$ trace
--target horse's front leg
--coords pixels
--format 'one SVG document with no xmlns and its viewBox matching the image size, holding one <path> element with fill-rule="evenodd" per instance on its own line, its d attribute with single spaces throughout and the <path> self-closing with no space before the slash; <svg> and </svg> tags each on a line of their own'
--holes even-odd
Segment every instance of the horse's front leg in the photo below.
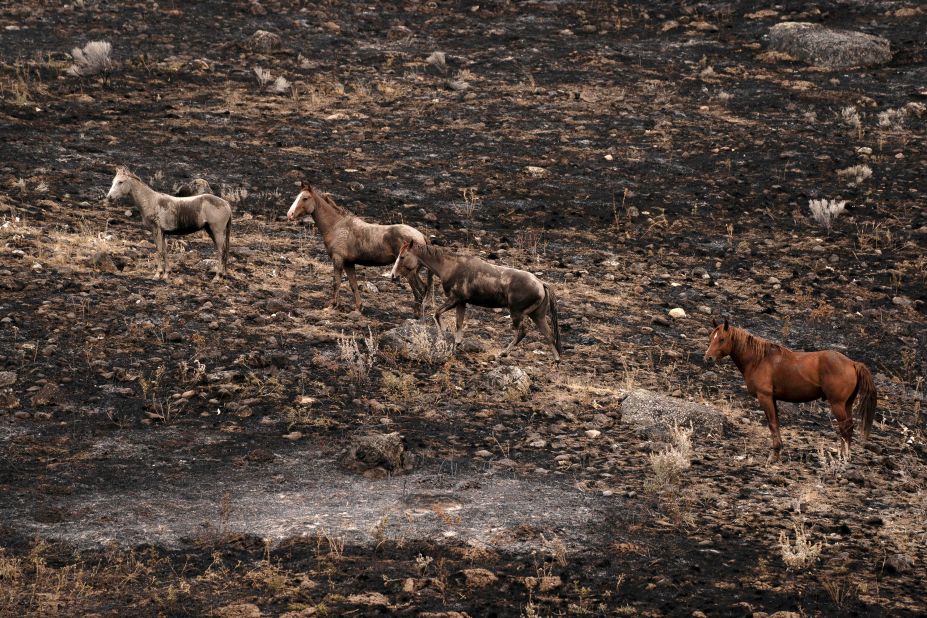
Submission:
<svg viewBox="0 0 927 618">
<path fill-rule="evenodd" d="M 780 453 L 782 445 L 779 427 L 777 407 L 774 399 L 771 394 L 765 394 L 761 393 L 757 395 L 760 404 L 766 415 L 772 438 L 772 448 L 768 459 L 768 463 L 776 462 L 780 460 Z"/>
<path fill-rule="evenodd" d="M 349 284 L 354 294 L 355 306 L 355 310 L 359 312 L 361 311 L 362 303 L 357 281 L 355 268 L 354 264 L 345 264 L 344 268 L 348 278 Z"/>
<path fill-rule="evenodd" d="M 434 318 L 435 322 L 439 329 L 441 328 L 440 317 L 444 312 L 456 306 L 458 301 L 454 298 L 448 298 L 444 304 L 435 311 Z"/>
<path fill-rule="evenodd" d="M 332 296 L 331 301 L 327 308 L 330 309 L 335 309 L 337 306 L 338 293 L 340 288 L 343 268 L 344 268 L 343 261 L 340 259 L 333 259 L 333 273 Z"/>
<path fill-rule="evenodd" d="M 158 227 L 154 227 L 153 230 L 154 239 L 158 256 L 158 264 L 155 275 L 156 280 L 162 277 L 166 280 L 168 279 L 167 272 L 167 261 L 166 240 L 163 231 Z"/>
</svg>

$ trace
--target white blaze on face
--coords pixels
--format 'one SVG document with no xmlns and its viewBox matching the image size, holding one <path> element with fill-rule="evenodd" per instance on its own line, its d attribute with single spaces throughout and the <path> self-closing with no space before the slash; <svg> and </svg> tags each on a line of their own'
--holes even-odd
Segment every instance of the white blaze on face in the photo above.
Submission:
<svg viewBox="0 0 927 618">
<path fill-rule="evenodd" d="M 116 191 L 117 185 L 119 178 L 118 174 L 114 178 L 110 189 L 106 197 L 108 199 L 112 199 L 118 197 Z"/>
<path fill-rule="evenodd" d="M 289 209 L 287 215 L 288 220 L 292 220 L 298 207 L 302 197 L 302 191 L 296 197 L 293 203 Z"/>
<path fill-rule="evenodd" d="M 398 271 L 399 264 L 402 258 L 402 253 L 400 250 L 400 252 L 397 256 L 396 260 L 392 269 L 390 273 L 390 277 L 396 277 L 397 269 Z"/>
</svg>

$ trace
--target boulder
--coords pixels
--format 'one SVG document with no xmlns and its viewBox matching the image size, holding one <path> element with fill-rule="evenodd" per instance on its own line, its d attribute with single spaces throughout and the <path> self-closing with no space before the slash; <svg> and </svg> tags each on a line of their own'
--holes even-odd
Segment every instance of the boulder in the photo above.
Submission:
<svg viewBox="0 0 927 618">
<path fill-rule="evenodd" d="M 402 474 L 412 470 L 412 456 L 406 451 L 402 436 L 397 432 L 387 434 L 370 434 L 355 437 L 350 445 L 340 454 L 339 461 L 344 467 L 356 473 L 361 474 L 369 478 L 384 478 L 391 474 Z"/>
<path fill-rule="evenodd" d="M 623 421 L 637 426 L 640 434 L 650 440 L 661 442 L 670 442 L 671 432 L 674 426 L 691 427 L 696 435 L 705 435 L 722 436 L 724 431 L 724 416 L 717 408 L 664 395 L 643 389 L 637 389 L 629 394 L 621 404 Z"/>
<path fill-rule="evenodd" d="M 178 184 L 174 186 L 174 196 L 179 197 L 186 197 L 204 194 L 213 194 L 213 190 L 207 181 L 202 178 L 196 178 L 191 181 Z"/>
<path fill-rule="evenodd" d="M 891 51 L 889 41 L 884 38 L 859 32 L 827 28 L 818 24 L 803 22 L 782 22 L 772 27 L 769 32 L 769 49 L 784 53 L 809 64 L 831 69 L 844 69 L 877 65 L 889 62 L 893 55 Z"/>
<path fill-rule="evenodd" d="M 502 366 L 489 371 L 486 375 L 486 385 L 488 390 L 502 394 L 526 395 L 530 391 L 531 385 L 531 381 L 528 375 L 520 368 L 516 366 Z"/>
<path fill-rule="evenodd" d="M 405 359 L 435 363 L 441 363 L 448 359 L 453 353 L 453 335 L 449 332 L 439 328 L 431 321 L 417 321 L 409 319 L 394 329 L 383 332 L 380 337 L 380 344 L 382 349 Z"/>
</svg>

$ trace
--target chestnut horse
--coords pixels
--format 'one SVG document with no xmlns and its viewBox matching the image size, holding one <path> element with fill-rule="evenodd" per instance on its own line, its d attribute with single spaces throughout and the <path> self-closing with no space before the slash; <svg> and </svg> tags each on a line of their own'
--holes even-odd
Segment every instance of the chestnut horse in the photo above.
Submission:
<svg viewBox="0 0 927 618">
<path fill-rule="evenodd" d="M 535 323 L 543 337 L 550 343 L 555 361 L 559 362 L 562 353 L 555 290 L 531 273 L 521 270 L 494 265 L 474 256 L 458 255 L 442 248 L 407 240 L 402 246 L 393 269 L 394 276 L 400 266 L 408 268 L 407 260 L 413 264 L 423 264 L 427 269 L 440 277 L 447 301 L 435 311 L 434 317 L 440 326 L 440 315 L 451 308 L 456 308 L 455 351 L 462 341 L 463 327 L 467 303 L 488 308 L 507 308 L 510 312 L 515 333 L 512 340 L 500 356 L 506 356 L 526 335 L 526 325 L 523 321 L 524 316 L 530 317 Z"/>
<path fill-rule="evenodd" d="M 336 204 L 329 195 L 317 192 L 307 183 L 303 183 L 300 191 L 287 213 L 288 220 L 293 221 L 306 214 L 310 215 L 322 236 L 325 247 L 334 265 L 332 292 L 332 299 L 329 307 L 333 309 L 337 306 L 338 293 L 341 285 L 342 271 L 346 272 L 355 300 L 355 309 L 360 312 L 362 304 L 355 271 L 355 265 L 374 266 L 387 266 L 393 263 L 399 253 L 402 243 L 411 240 L 427 245 L 427 240 L 423 234 L 414 228 L 404 224 L 382 225 L 367 223 Z M 414 316 L 421 317 L 427 291 L 433 287 L 433 277 L 429 272 L 425 283 L 418 275 L 421 265 L 411 262 L 402 274 L 409 282 L 415 299 Z"/>
<path fill-rule="evenodd" d="M 704 359 L 717 361 L 729 355 L 743 375 L 748 391 L 757 398 L 766 415 L 772 436 L 772 448 L 769 461 L 778 461 L 782 444 L 780 436 L 776 401 L 783 401 L 797 403 L 825 399 L 829 402 L 842 439 L 842 450 L 848 455 L 852 439 L 854 424 L 851 412 L 855 397 L 860 396 L 860 404 L 857 411 L 863 424 L 863 442 L 868 438 L 875 414 L 877 395 L 871 373 L 866 366 L 832 350 L 809 352 L 795 352 L 783 346 L 753 335 L 741 328 L 731 327 L 726 318 L 721 326 L 713 320 L 714 327 Z"/>
</svg>

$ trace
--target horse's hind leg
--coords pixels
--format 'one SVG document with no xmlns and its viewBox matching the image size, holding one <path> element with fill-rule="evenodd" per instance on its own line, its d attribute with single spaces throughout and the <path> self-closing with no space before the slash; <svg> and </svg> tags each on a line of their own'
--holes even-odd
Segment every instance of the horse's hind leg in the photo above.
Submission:
<svg viewBox="0 0 927 618">
<path fill-rule="evenodd" d="M 848 412 L 848 406 L 844 403 L 831 402 L 831 410 L 836 420 L 841 439 L 841 451 L 845 456 L 849 456 L 849 450 L 851 445 L 854 426 L 853 418 Z"/>
<path fill-rule="evenodd" d="M 557 350 L 554 336 L 547 319 L 547 312 L 539 310 L 531 315 L 532 320 L 533 320 L 542 336 L 550 345 L 556 362 L 559 362 L 560 358 L 559 352 Z"/>
<path fill-rule="evenodd" d="M 213 242 L 219 257 L 219 262 L 217 266 L 217 271 L 212 281 L 219 280 L 224 272 L 224 268 L 222 262 L 222 255 L 223 253 L 222 248 L 223 236 L 215 234 L 210 225 L 208 223 L 204 228 L 210 238 Z"/>
<path fill-rule="evenodd" d="M 772 447 L 768 461 L 771 462 L 779 461 L 782 444 L 780 434 L 777 408 L 776 403 L 771 394 L 758 394 L 758 400 L 766 415 L 772 438 Z"/>
<path fill-rule="evenodd" d="M 159 228 L 154 229 L 154 237 L 159 259 L 159 264 L 156 271 L 155 277 L 159 278 L 163 277 L 166 281 L 168 278 L 167 251 L 167 243 L 163 231 Z"/>
<path fill-rule="evenodd" d="M 355 303 L 355 310 L 360 312 L 362 306 L 361 297 L 358 286 L 354 264 L 345 264 L 344 268 L 348 278 L 349 284 L 353 292 Z"/>
<path fill-rule="evenodd" d="M 461 303 L 456 306 L 456 328 L 454 338 L 454 344 L 455 352 L 463 340 L 463 328 L 466 310 L 466 303 Z"/>
</svg>

